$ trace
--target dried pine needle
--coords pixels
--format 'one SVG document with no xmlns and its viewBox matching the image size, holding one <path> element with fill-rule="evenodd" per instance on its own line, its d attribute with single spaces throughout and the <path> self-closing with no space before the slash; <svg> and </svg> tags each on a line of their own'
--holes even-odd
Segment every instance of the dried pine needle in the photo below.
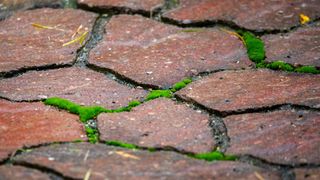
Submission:
<svg viewBox="0 0 320 180">
<path fill-rule="evenodd" d="M 65 31 L 65 30 L 54 27 L 43 25 L 36 23 L 34 23 L 30 24 L 34 27 L 42 29 L 48 29 L 61 31 Z"/>
<path fill-rule="evenodd" d="M 246 45 L 246 43 L 243 38 L 243 37 L 238 34 L 238 33 L 231 31 L 228 30 L 223 28 L 220 28 L 221 30 L 229 34 L 233 35 L 237 37 L 241 40 L 244 45 Z"/>
<path fill-rule="evenodd" d="M 140 158 L 136 156 L 126 153 L 122 151 L 116 151 L 115 153 L 123 157 L 128 158 L 135 159 L 136 160 L 140 160 Z"/>
<path fill-rule="evenodd" d="M 63 46 L 67 46 L 74 43 L 79 42 L 80 45 L 83 45 L 83 43 L 85 40 L 87 36 L 88 32 L 89 31 L 85 31 L 82 35 L 68 42 L 63 44 Z"/>
<path fill-rule="evenodd" d="M 91 169 L 89 169 L 86 173 L 84 179 L 82 180 L 89 180 L 91 175 Z"/>
</svg>

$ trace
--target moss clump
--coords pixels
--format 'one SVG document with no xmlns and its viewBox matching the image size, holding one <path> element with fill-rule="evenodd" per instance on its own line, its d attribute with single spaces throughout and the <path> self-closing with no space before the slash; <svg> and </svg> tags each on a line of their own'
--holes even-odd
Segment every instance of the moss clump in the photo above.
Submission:
<svg viewBox="0 0 320 180">
<path fill-rule="evenodd" d="M 71 113 L 79 115 L 82 122 L 86 122 L 87 120 L 92 119 L 98 115 L 103 112 L 110 112 L 110 110 L 97 106 L 81 106 L 65 99 L 60 98 L 56 97 L 51 97 L 53 98 L 49 98 L 44 101 L 44 104 L 54 106 L 60 109 L 63 109 L 68 111 Z"/>
<path fill-rule="evenodd" d="M 249 32 L 247 32 L 239 31 L 238 33 L 243 39 L 246 46 L 249 59 L 256 63 L 260 63 L 261 62 L 265 59 L 265 55 L 264 42 L 260 39 L 256 37 L 256 36 Z"/>
<path fill-rule="evenodd" d="M 107 141 L 106 144 L 108 145 L 120 147 L 128 149 L 139 149 L 139 147 L 133 144 L 126 143 L 119 141 Z"/>
<path fill-rule="evenodd" d="M 193 79 L 187 78 L 185 79 L 184 79 L 181 81 L 173 85 L 172 89 L 170 90 L 173 92 L 175 92 L 187 86 L 187 85 L 193 81 L 191 80 Z"/>
<path fill-rule="evenodd" d="M 320 73 L 320 69 L 319 71 L 316 67 L 312 66 L 301 66 L 303 67 L 299 67 L 295 69 L 296 72 L 303 73 L 307 73 L 318 74 Z"/>
<path fill-rule="evenodd" d="M 148 101 L 161 97 L 171 98 L 172 96 L 172 92 L 169 90 L 153 90 L 147 95 L 146 100 L 147 101 Z"/>
<path fill-rule="evenodd" d="M 90 127 L 87 127 L 85 128 L 86 132 L 89 142 L 94 144 L 94 143 L 98 142 L 98 132 L 97 130 Z"/>
<path fill-rule="evenodd" d="M 281 70 L 290 72 L 294 71 L 294 67 L 291 65 L 282 61 L 277 61 L 273 62 L 269 64 L 266 65 L 267 68 L 275 70 Z"/>
<path fill-rule="evenodd" d="M 217 151 L 213 151 L 213 152 L 206 153 L 202 153 L 191 155 L 190 156 L 197 159 L 200 159 L 208 161 L 223 160 L 233 161 L 237 159 L 237 157 L 232 155 L 226 155 L 221 152 Z"/>
</svg>

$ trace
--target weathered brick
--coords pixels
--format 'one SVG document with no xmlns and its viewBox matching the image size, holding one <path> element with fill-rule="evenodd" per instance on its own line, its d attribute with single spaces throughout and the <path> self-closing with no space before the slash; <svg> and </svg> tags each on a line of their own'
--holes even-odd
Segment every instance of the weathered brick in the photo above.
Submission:
<svg viewBox="0 0 320 180">
<path fill-rule="evenodd" d="M 320 169 L 318 168 L 308 168 L 310 169 L 304 168 L 296 168 L 298 169 L 294 169 L 295 176 L 296 180 L 316 180 L 320 179 Z"/>
<path fill-rule="evenodd" d="M 230 146 L 227 150 L 228 153 L 241 154 L 249 154 L 266 160 L 270 162 L 282 164 L 320 164 L 320 137 L 319 132 L 320 116 L 319 112 L 300 111 L 290 110 L 282 110 L 278 111 L 265 113 L 258 113 L 238 115 L 230 116 L 224 119 L 230 139 Z"/>
<path fill-rule="evenodd" d="M 59 65 L 72 64 L 75 59 L 77 50 L 80 46 L 79 43 L 75 43 L 68 46 L 63 46 L 63 44 L 71 41 L 73 35 L 82 24 L 82 28 L 79 32 L 91 31 L 92 27 L 97 16 L 92 13 L 79 10 L 63 9 L 39 9 L 21 12 L 15 14 L 6 20 L 0 22 L 0 75 L 13 71 L 30 68 L 53 65 Z M 33 23 L 59 28 L 61 30 L 53 29 L 37 28 L 32 26 Z"/>
<path fill-rule="evenodd" d="M 320 68 L 320 23 L 315 24 L 310 26 L 305 26 L 294 31 L 287 33 L 283 34 L 267 35 L 263 36 L 262 38 L 265 43 L 266 53 L 266 61 L 270 62 L 275 61 L 281 60 L 296 66 L 299 65 L 312 65 Z"/>
<path fill-rule="evenodd" d="M 316 75 L 289 73 L 261 69 L 259 70 L 231 71 L 227 71 L 215 73 L 193 83 L 186 88 L 178 92 L 177 95 L 185 99 L 194 101 L 211 109 L 219 111 L 223 113 L 230 112 L 244 111 L 244 110 L 267 107 L 285 104 L 291 104 L 309 106 L 315 108 L 320 108 L 320 76 Z"/>
<path fill-rule="evenodd" d="M 47 175 L 37 170 L 27 168 L 20 166 L 16 166 L 7 165 L 3 166 L 0 166 L 0 179 L 5 180 L 15 180 L 19 179 L 30 180 L 50 180 L 50 177 Z"/>
<path fill-rule="evenodd" d="M 152 11 L 156 9 L 156 8 L 160 8 L 163 5 L 164 1 L 165 0 L 149 0 L 145 1 L 133 0 L 79 0 L 79 4 L 81 5 L 85 5 L 90 7 L 94 7 L 104 9 L 119 8 L 123 8 L 127 10 L 138 11 Z"/>
<path fill-rule="evenodd" d="M 75 178 L 82 179 L 89 170 L 90 172 L 90 179 L 159 179 L 218 179 L 257 179 L 257 174 L 266 179 L 280 179 L 279 175 L 273 171 L 269 171 L 251 165 L 238 162 L 218 162 L 208 163 L 204 161 L 192 159 L 176 153 L 170 152 L 159 152 L 137 151 L 123 149 L 119 148 L 109 147 L 99 144 L 95 145 L 84 143 L 78 143 L 76 144 L 67 144 L 38 148 L 29 153 L 24 153 L 15 158 L 15 162 L 26 162 L 51 168 L 61 173 L 66 176 Z"/>
<path fill-rule="evenodd" d="M 60 112 L 57 110 L 44 105 L 41 103 L 14 103 L 3 100 L 0 100 L 0 161 L 8 157 L 12 153 L 21 148 L 33 146 L 45 143 L 58 142 L 64 142 L 78 140 L 85 140 L 86 135 L 80 122 L 77 116 L 64 112 Z"/>
<path fill-rule="evenodd" d="M 140 106 L 135 108 L 130 112 L 125 112 L 118 114 L 102 114 L 98 116 L 98 127 L 100 134 L 100 140 L 106 141 L 115 140 L 121 141 L 147 147 L 172 147 L 181 151 L 186 151 L 198 153 L 203 152 L 210 152 L 214 147 L 214 142 L 210 127 L 209 126 L 209 116 L 201 113 L 202 112 L 196 112 L 185 105 L 179 105 L 168 99 L 158 99 L 146 103 Z"/>
<path fill-rule="evenodd" d="M 180 6 L 164 14 L 164 17 L 185 24 L 209 21 L 222 21 L 248 29 L 260 31 L 263 30 L 275 30 L 279 29 L 282 30 L 289 29 L 300 24 L 299 17 L 300 19 L 300 14 L 304 14 L 310 17 L 311 21 L 320 17 L 320 10 L 319 12 L 320 4 L 318 0 L 297 0 L 288 2 L 287 0 L 243 0 L 240 2 L 236 0 L 180 0 Z"/>
<path fill-rule="evenodd" d="M 252 64 L 247 57 L 246 50 L 240 40 L 236 37 L 228 33 L 216 28 L 210 29 L 190 29 L 188 30 L 168 25 L 139 16 L 120 15 L 112 18 L 106 26 L 106 33 L 103 41 L 91 51 L 89 63 L 98 66 L 112 70 L 139 83 L 162 87 L 170 86 L 186 77 L 205 72 L 223 69 L 229 69 L 246 68 Z"/>
<path fill-rule="evenodd" d="M 130 88 L 124 85 L 122 85 L 100 73 L 91 70 L 80 68 L 62 68 L 62 69 L 43 71 L 37 71 L 29 72 L 17 77 L 0 80 L 0 95 L 7 98 L 17 101 L 28 100 L 38 100 L 50 97 L 58 97 L 67 99 L 83 105 L 100 105 L 111 109 L 125 106 L 132 100 L 141 99 L 147 92 L 141 89 Z"/>
</svg>

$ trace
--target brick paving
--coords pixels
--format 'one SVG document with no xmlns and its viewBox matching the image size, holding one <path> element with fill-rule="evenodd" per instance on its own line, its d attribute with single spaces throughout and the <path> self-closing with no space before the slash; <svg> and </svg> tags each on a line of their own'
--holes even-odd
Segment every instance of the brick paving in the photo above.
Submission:
<svg viewBox="0 0 320 180">
<path fill-rule="evenodd" d="M 88 0 L 68 1 L 48 0 L 44 1 L 32 0 L 10 1 L 0 1 L 0 179 L 197 179 L 319 179 L 320 158 L 320 33 L 319 29 L 320 1 L 314 0 L 288 2 L 284 0 L 271 1 L 267 0 L 220 1 L 212 0 L 149 0 L 118 0 L 106 1 Z M 261 41 L 265 44 L 264 68 L 249 59 L 249 53 L 262 53 L 263 49 L 256 49 L 254 41 Z M 242 39 L 240 31 L 251 31 L 256 39 L 250 42 Z M 291 72 L 288 65 L 305 71 Z M 80 122 L 79 113 L 83 118 Z"/>
</svg>

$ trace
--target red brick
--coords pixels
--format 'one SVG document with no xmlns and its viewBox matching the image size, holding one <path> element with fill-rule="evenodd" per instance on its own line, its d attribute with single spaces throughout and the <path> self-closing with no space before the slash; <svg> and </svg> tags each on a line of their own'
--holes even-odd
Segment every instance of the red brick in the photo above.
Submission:
<svg viewBox="0 0 320 180">
<path fill-rule="evenodd" d="M 77 116 L 64 112 L 60 112 L 57 110 L 44 105 L 41 103 L 12 103 L 4 100 L 0 100 L 0 161 L 6 158 L 20 148 L 33 146 L 45 143 L 58 142 L 64 142 L 78 140 L 80 139 L 85 140 L 86 135 L 80 122 Z"/>
<path fill-rule="evenodd" d="M 179 179 L 252 179 L 257 180 L 257 174 L 261 176 L 265 179 L 280 179 L 279 175 L 273 171 L 269 171 L 251 165 L 238 162 L 218 162 L 208 163 L 204 161 L 192 159 L 176 153 L 170 152 L 156 152 L 152 153 L 147 151 L 136 151 L 110 147 L 100 144 L 95 145 L 84 143 L 78 143 L 76 144 L 66 144 L 46 147 L 42 147 L 31 152 L 20 155 L 15 158 L 15 162 L 26 162 L 51 168 L 61 173 L 66 176 L 79 179 L 82 179 L 89 170 L 91 170 L 90 179 Z"/>
<path fill-rule="evenodd" d="M 287 0 L 243 0 L 240 2 L 236 0 L 180 0 L 180 6 L 177 8 L 164 14 L 164 17 L 186 24 L 197 22 L 214 21 L 223 21 L 231 24 L 235 24 L 241 27 L 248 29 L 261 31 L 262 30 L 271 30 L 280 29 L 282 30 L 289 29 L 300 24 L 299 17 L 300 14 L 304 14 L 310 17 L 311 21 L 320 17 L 320 10 L 319 12 L 320 4 L 318 0 L 297 0 L 288 2 Z"/>
<path fill-rule="evenodd" d="M 266 160 L 270 162 L 282 164 L 320 164 L 320 137 L 319 133 L 320 117 L 320 113 L 316 112 L 287 110 L 278 111 L 265 113 L 258 113 L 239 115 L 230 116 L 224 119 L 224 121 L 228 130 L 228 134 L 231 140 L 230 142 L 230 146 L 227 150 L 227 153 L 240 154 L 249 154 Z"/>
<path fill-rule="evenodd" d="M 162 6 L 164 2 L 164 0 L 150 0 L 144 1 L 146 0 L 141 1 L 137 0 L 79 0 L 80 5 L 86 5 L 90 7 L 97 7 L 106 9 L 114 7 L 117 8 L 125 8 L 130 9 L 136 11 L 151 11 Z"/>
<path fill-rule="evenodd" d="M 139 89 L 130 88 L 106 77 L 104 74 L 81 68 L 62 68 L 62 69 L 43 71 L 37 71 L 29 72 L 17 77 L 1 80 L 0 81 L 0 95 L 7 98 L 17 101 L 28 100 L 38 100 L 56 96 L 70 100 L 83 105 L 100 105 L 109 108 L 116 108 L 126 106 L 131 100 L 140 99 L 147 93 L 143 90 Z"/>
<path fill-rule="evenodd" d="M 48 9 L 44 8 L 30 11 L 19 12 L 4 21 L 0 21 L 0 61 L 2 62 L 0 65 L 0 74 L 27 68 L 52 65 L 57 65 L 72 64 L 75 59 L 77 50 L 80 46 L 78 42 L 71 45 L 63 47 L 62 45 L 67 42 L 71 41 L 73 35 L 77 30 L 80 25 L 83 25 L 81 32 L 90 31 L 97 16 L 92 13 L 79 10 L 63 9 Z M 36 28 L 31 25 L 35 23 L 47 26 L 56 26 L 56 27 L 64 30 L 64 31 Z"/>
<path fill-rule="evenodd" d="M 47 175 L 37 170 L 27 168 L 20 166 L 16 166 L 7 165 L 3 166 L 0 166 L 0 179 L 5 180 L 15 180 L 19 179 L 28 180 L 50 180 L 50 177 Z"/>
<path fill-rule="evenodd" d="M 316 23 L 315 25 L 303 27 L 289 33 L 273 35 L 268 35 L 261 37 L 265 43 L 266 53 L 267 59 L 265 60 L 269 62 L 281 60 L 296 66 L 299 65 L 312 65 L 320 68 L 320 23 Z"/>
<path fill-rule="evenodd" d="M 193 83 L 176 94 L 185 99 L 194 101 L 207 107 L 224 113 L 229 112 L 242 111 L 248 109 L 261 108 L 284 104 L 291 104 L 308 106 L 316 108 L 320 108 L 320 76 L 316 75 L 289 73 L 267 70 L 247 70 L 243 71 L 227 71 L 215 73 Z"/>
<path fill-rule="evenodd" d="M 294 169 L 295 176 L 296 180 L 316 180 L 320 179 L 320 169 L 318 168 L 308 168 L 310 169 L 304 168 L 296 168 L 298 169 Z"/>
<path fill-rule="evenodd" d="M 247 57 L 246 50 L 241 42 L 238 38 L 223 31 L 217 28 L 209 29 L 191 29 L 192 32 L 187 32 L 183 29 L 174 26 L 166 25 L 156 21 L 139 16 L 120 15 L 112 18 L 106 26 L 106 33 L 103 41 L 91 51 L 89 62 L 94 65 L 110 69 L 137 82 L 162 87 L 167 87 L 179 81 L 188 76 L 194 75 L 203 72 L 224 69 L 229 69 L 246 68 L 252 64 Z"/>
<path fill-rule="evenodd" d="M 121 141 L 146 147 L 173 147 L 181 151 L 186 151 L 198 153 L 201 152 L 210 152 L 214 147 L 214 142 L 210 127 L 209 126 L 209 116 L 201 113 L 202 112 L 196 112 L 185 105 L 179 105 L 168 99 L 158 99 L 146 103 L 140 106 L 135 108 L 130 112 L 125 112 L 118 114 L 102 114 L 98 116 L 98 127 L 100 134 L 100 140 L 106 141 L 115 140 Z"/>
</svg>

